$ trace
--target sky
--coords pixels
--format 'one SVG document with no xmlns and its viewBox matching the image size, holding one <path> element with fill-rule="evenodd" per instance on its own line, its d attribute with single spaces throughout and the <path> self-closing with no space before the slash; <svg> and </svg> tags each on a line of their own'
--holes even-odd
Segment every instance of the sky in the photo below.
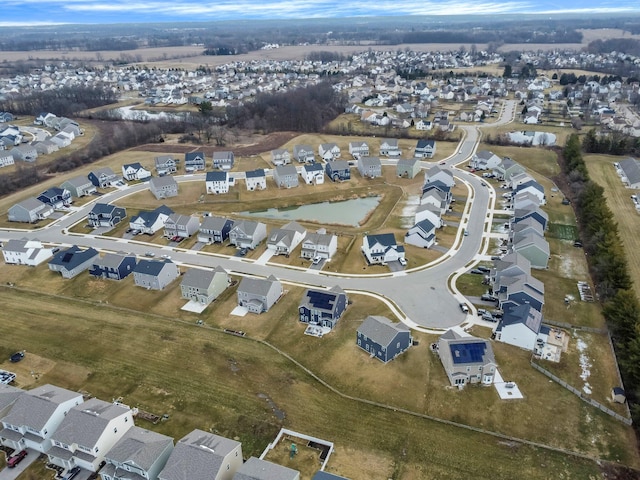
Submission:
<svg viewBox="0 0 640 480">
<path fill-rule="evenodd" d="M 242 19 L 277 19 L 420 15 L 480 15 L 534 13 L 549 14 L 585 13 L 617 14 L 629 12 L 640 14 L 640 0 L 634 0 L 469 0 L 347 0 L 161 0 L 4 0 L 3 5 L 3 15 L 0 26 L 56 24 L 134 23 L 212 21 Z"/>
</svg>

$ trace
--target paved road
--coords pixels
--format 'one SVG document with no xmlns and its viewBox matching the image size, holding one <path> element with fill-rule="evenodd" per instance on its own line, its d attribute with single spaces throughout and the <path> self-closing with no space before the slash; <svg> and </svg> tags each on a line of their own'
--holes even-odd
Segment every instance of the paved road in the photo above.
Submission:
<svg viewBox="0 0 640 480">
<path fill-rule="evenodd" d="M 455 169 L 458 180 L 467 183 L 471 192 L 460 224 L 470 232 L 468 236 L 462 236 L 462 229 L 458 231 L 458 244 L 435 265 L 420 270 L 399 272 L 378 277 L 363 275 L 343 275 L 271 265 L 261 265 L 245 259 L 207 254 L 201 252 L 177 250 L 137 241 L 66 233 L 66 229 L 83 219 L 92 207 L 92 202 L 41 230 L 31 231 L 4 229 L 0 230 L 0 237 L 4 239 L 29 237 L 52 243 L 71 244 L 113 251 L 126 250 L 141 256 L 148 250 L 154 250 L 158 256 L 171 251 L 172 260 L 185 264 L 211 267 L 219 265 L 232 273 L 267 276 L 273 274 L 284 282 L 327 287 L 338 285 L 347 290 L 372 292 L 388 300 L 397 306 L 401 318 L 409 324 L 427 328 L 447 328 L 464 322 L 467 317 L 459 308 L 459 302 L 465 299 L 459 294 L 452 293 L 447 286 L 448 278 L 454 273 L 466 270 L 468 264 L 475 259 L 482 246 L 483 232 L 490 232 L 492 214 L 488 211 L 495 198 L 495 192 L 491 187 L 483 186 L 483 180 L 464 169 L 457 169 L 455 165 L 464 162 L 475 152 L 480 138 L 479 130 L 474 126 L 461 126 L 465 136 L 456 153 L 446 160 L 446 165 Z M 139 184 L 109 193 L 99 198 L 103 202 L 113 202 L 123 197 L 147 188 L 146 184 Z M 515 111 L 515 101 L 507 101 L 498 121 L 490 126 L 511 122 Z M 177 177 L 178 182 L 204 180 L 205 173 Z M 422 162 L 424 169 L 432 166 L 433 162 Z"/>
</svg>

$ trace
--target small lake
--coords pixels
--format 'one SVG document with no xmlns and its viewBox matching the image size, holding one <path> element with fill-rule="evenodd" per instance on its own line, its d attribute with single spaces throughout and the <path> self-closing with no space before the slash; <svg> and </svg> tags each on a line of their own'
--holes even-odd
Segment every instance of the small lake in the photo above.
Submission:
<svg viewBox="0 0 640 480">
<path fill-rule="evenodd" d="M 368 215 L 372 211 L 378 206 L 381 196 L 373 196 L 342 201 L 317 203 L 313 204 L 277 209 L 274 208 L 260 211 L 244 212 L 240 212 L 243 216 L 273 219 L 310 221 L 322 224 L 337 224 L 357 227 Z"/>
</svg>

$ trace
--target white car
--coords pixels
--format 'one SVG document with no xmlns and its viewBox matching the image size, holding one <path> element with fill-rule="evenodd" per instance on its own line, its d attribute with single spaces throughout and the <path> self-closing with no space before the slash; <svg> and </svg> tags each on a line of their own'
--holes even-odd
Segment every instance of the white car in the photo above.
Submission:
<svg viewBox="0 0 640 480">
<path fill-rule="evenodd" d="M 402 266 L 407 266 L 407 260 L 404 258 L 399 258 L 398 261 Z"/>
<path fill-rule="evenodd" d="M 167 259 L 171 259 L 171 256 L 166 254 L 164 254 L 163 253 L 162 258 Z"/>
</svg>

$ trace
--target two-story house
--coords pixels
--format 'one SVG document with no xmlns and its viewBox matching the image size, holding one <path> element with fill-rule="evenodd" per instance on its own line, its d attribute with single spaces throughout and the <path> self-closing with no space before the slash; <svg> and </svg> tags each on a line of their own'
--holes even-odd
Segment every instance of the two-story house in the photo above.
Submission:
<svg viewBox="0 0 640 480">
<path fill-rule="evenodd" d="M 55 209 L 60 209 L 64 207 L 70 206 L 73 200 L 71 194 L 68 190 L 62 188 L 56 187 L 52 187 L 41 193 L 37 198 L 37 199 L 46 204 L 49 205 Z"/>
<path fill-rule="evenodd" d="M 120 179 L 113 171 L 110 167 L 103 167 L 93 171 L 88 174 L 88 178 L 92 183 L 92 184 L 98 188 L 106 188 L 112 186 L 117 183 Z"/>
<path fill-rule="evenodd" d="M 206 160 L 204 152 L 200 151 L 190 152 L 185 154 L 185 172 L 192 173 L 197 171 L 201 171 L 205 170 L 206 166 Z"/>
<path fill-rule="evenodd" d="M 128 181 L 146 180 L 151 177 L 151 172 L 142 166 L 139 162 L 128 164 L 123 164 L 122 169 L 123 178 Z"/>
<path fill-rule="evenodd" d="M 104 257 L 96 257 L 92 265 L 89 270 L 89 274 L 95 277 L 116 280 L 122 280 L 132 273 L 137 263 L 137 257 L 133 254 L 128 254 L 124 252 L 120 252 L 116 253 L 106 253 Z"/>
<path fill-rule="evenodd" d="M 291 163 L 291 156 L 288 150 L 284 149 L 276 149 L 271 151 L 271 161 L 274 166 L 285 165 Z"/>
<path fill-rule="evenodd" d="M 293 150 L 293 155 L 296 160 L 300 163 L 310 163 L 315 161 L 315 156 L 313 148 L 309 145 L 302 144 L 304 145 L 294 145 Z"/>
<path fill-rule="evenodd" d="M 149 181 L 149 189 L 156 199 L 159 200 L 167 198 L 174 197 L 178 195 L 178 184 L 174 178 L 168 175 L 166 176 L 152 177 Z"/>
<path fill-rule="evenodd" d="M 401 323 L 393 323 L 388 318 L 381 316 L 368 316 L 357 329 L 356 342 L 357 346 L 365 351 L 372 357 L 376 358 L 384 363 L 387 363 L 406 351 L 413 345 L 413 339 L 410 331 L 408 327 Z"/>
<path fill-rule="evenodd" d="M 301 257 L 310 259 L 321 258 L 330 259 L 337 252 L 337 236 L 333 234 L 328 234 L 323 228 L 317 232 L 311 233 L 307 233 L 302 243 L 301 252 Z"/>
<path fill-rule="evenodd" d="M 283 188 L 290 188 L 297 187 L 299 184 L 297 169 L 294 165 L 281 165 L 275 167 L 273 174 L 274 181 L 278 187 Z"/>
<path fill-rule="evenodd" d="M 163 155 L 155 157 L 154 162 L 156 171 L 159 176 L 163 176 L 172 174 L 177 172 L 177 162 L 172 155 Z"/>
<path fill-rule="evenodd" d="M 10 207 L 8 211 L 8 220 L 15 222 L 33 223 L 47 218 L 54 213 L 53 207 L 41 201 L 34 197 L 30 197 Z"/>
<path fill-rule="evenodd" d="M 293 251 L 301 242 L 304 238 L 306 234 L 306 229 L 296 222 L 292 221 L 280 228 L 273 229 L 269 234 L 267 241 L 267 249 L 274 251 L 274 255 L 290 255 Z"/>
<path fill-rule="evenodd" d="M 307 289 L 304 294 L 298 308 L 300 322 L 316 325 L 333 329 L 346 309 L 348 304 L 348 298 L 346 293 L 337 285 L 328 290 Z"/>
<path fill-rule="evenodd" d="M 216 168 L 227 171 L 232 169 L 234 165 L 235 160 L 234 153 L 230 151 L 221 151 L 217 152 L 213 152 L 213 167 Z"/>
<path fill-rule="evenodd" d="M 87 217 L 88 223 L 92 228 L 107 227 L 113 227 L 120 223 L 126 216 L 126 212 L 125 208 L 116 206 L 111 204 L 101 203 L 95 203 Z"/>
<path fill-rule="evenodd" d="M 52 271 L 61 273 L 62 277 L 66 279 L 70 279 L 87 270 L 93 265 L 93 262 L 99 255 L 98 251 L 92 248 L 81 250 L 78 246 L 74 245 L 69 248 L 62 250 L 55 254 L 52 259 L 48 262 L 48 268 Z"/>
<path fill-rule="evenodd" d="M 322 164 L 313 162 L 305 164 L 301 167 L 301 175 L 306 184 L 310 185 L 313 184 L 323 184 L 325 175 L 324 168 Z"/>
<path fill-rule="evenodd" d="M 237 301 L 239 306 L 244 307 L 250 312 L 258 314 L 268 311 L 277 301 L 283 293 L 282 283 L 274 276 L 272 275 L 266 279 L 247 277 L 243 277 L 237 289 Z"/>
<path fill-rule="evenodd" d="M 11 239 L 5 242 L 1 248 L 5 263 L 10 264 L 21 265 L 36 266 L 52 257 L 53 253 L 53 248 L 44 248 L 43 244 L 38 240 L 29 240 L 25 238 L 23 239 Z"/>
<path fill-rule="evenodd" d="M 152 290 L 162 290 L 173 281 L 180 276 L 180 271 L 178 266 L 169 259 L 157 260 L 148 260 L 144 259 L 139 261 L 134 270 L 134 284 Z"/>
<path fill-rule="evenodd" d="M 229 233 L 229 243 L 239 248 L 244 248 L 255 249 L 267 236 L 266 226 L 264 223 L 250 220 L 240 220 L 235 222 Z"/>
<path fill-rule="evenodd" d="M 465 333 L 460 329 L 452 329 L 445 332 L 437 341 L 437 351 L 451 385 L 461 388 L 470 383 L 488 385 L 493 383 L 497 367 L 491 344 L 488 340 L 474 337 Z"/>
<path fill-rule="evenodd" d="M 213 269 L 207 269 L 191 268 L 184 274 L 180 285 L 182 298 L 194 301 L 203 305 L 207 305 L 214 301 L 230 284 L 231 280 L 228 274 L 222 267 L 218 266 Z"/>
<path fill-rule="evenodd" d="M 405 257 L 405 252 L 404 247 L 397 244 L 393 233 L 385 233 L 387 234 L 365 235 L 363 239 L 362 251 L 367 261 L 370 265 L 379 264 L 385 264 L 389 262 L 398 260 Z"/>
<path fill-rule="evenodd" d="M 198 216 L 189 216 L 176 213 L 172 213 L 167 218 L 164 225 L 164 236 L 170 239 L 177 238 L 188 238 L 199 230 L 200 223 Z"/>
<path fill-rule="evenodd" d="M 234 225 L 234 221 L 230 219 L 222 217 L 208 215 L 204 217 L 200 225 L 198 236 L 198 241 L 206 244 L 217 243 L 221 243 L 225 241 L 229 238 L 229 234 Z"/>
<path fill-rule="evenodd" d="M 206 179 L 205 181 L 207 194 L 225 194 L 229 192 L 229 188 L 230 184 L 229 179 L 229 173 L 226 171 L 211 171 L 206 173 Z"/>
<path fill-rule="evenodd" d="M 267 188 L 266 174 L 264 169 L 258 169 L 245 172 L 245 181 L 247 190 L 251 191 L 258 190 L 263 190 Z"/>
<path fill-rule="evenodd" d="M 162 228 L 163 228 L 166 221 L 169 216 L 175 212 L 163 204 L 152 211 L 141 211 L 135 216 L 130 219 L 130 228 L 135 231 L 149 235 L 153 235 Z"/>
<path fill-rule="evenodd" d="M 92 194 L 96 192 L 96 188 L 90 180 L 85 176 L 79 176 L 68 180 L 62 183 L 60 187 L 69 191 L 73 197 L 77 198 Z"/>
<path fill-rule="evenodd" d="M 334 161 L 327 161 L 325 167 L 326 175 L 335 182 L 349 180 L 351 177 L 350 171 L 350 167 L 347 161 L 341 160 L 336 160 Z"/>
<path fill-rule="evenodd" d="M 382 165 L 380 159 L 377 157 L 363 157 L 358 157 L 357 164 L 357 168 L 361 176 L 365 178 L 376 178 L 382 176 Z"/>
</svg>

